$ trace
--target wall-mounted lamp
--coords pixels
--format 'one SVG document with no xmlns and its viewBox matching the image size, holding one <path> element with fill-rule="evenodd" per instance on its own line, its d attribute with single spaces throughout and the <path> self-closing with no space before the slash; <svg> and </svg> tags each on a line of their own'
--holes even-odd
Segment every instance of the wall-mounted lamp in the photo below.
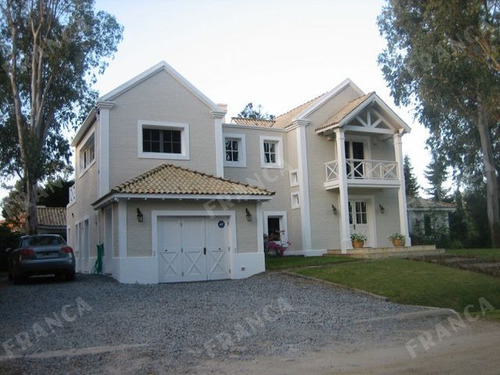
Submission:
<svg viewBox="0 0 500 375">
<path fill-rule="evenodd" d="M 139 223 L 142 223 L 144 219 L 144 217 L 142 213 L 138 207 L 137 209 L 137 219 Z"/>
<path fill-rule="evenodd" d="M 379 205 L 380 213 L 383 214 L 385 213 L 385 210 L 384 205 L 383 207 L 380 203 Z"/>
<path fill-rule="evenodd" d="M 252 220 L 252 215 L 249 211 L 247 207 L 245 210 L 246 210 L 246 220 L 249 222 L 253 221 Z"/>
<path fill-rule="evenodd" d="M 331 205 L 332 209 L 333 215 L 337 215 L 338 211 L 334 204 L 332 204 L 332 207 Z"/>
</svg>

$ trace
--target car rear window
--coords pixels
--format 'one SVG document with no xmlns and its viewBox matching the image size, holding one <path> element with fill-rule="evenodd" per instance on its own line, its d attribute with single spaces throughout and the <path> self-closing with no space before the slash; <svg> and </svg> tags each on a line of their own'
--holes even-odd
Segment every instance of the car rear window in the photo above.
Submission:
<svg viewBox="0 0 500 375">
<path fill-rule="evenodd" d="M 64 239 L 63 241 L 62 237 L 56 236 L 33 236 L 23 240 L 22 245 L 22 247 L 35 246 L 56 245 L 64 244 Z"/>
</svg>

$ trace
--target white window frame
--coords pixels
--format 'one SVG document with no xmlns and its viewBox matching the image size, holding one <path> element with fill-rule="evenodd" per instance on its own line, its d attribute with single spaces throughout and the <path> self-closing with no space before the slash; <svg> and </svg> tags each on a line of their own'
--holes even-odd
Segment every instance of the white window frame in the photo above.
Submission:
<svg viewBox="0 0 500 375">
<path fill-rule="evenodd" d="M 294 209 L 300 208 L 300 194 L 297 190 L 297 192 L 292 192 L 291 195 L 291 208 Z"/>
<path fill-rule="evenodd" d="M 224 166 L 229 167 L 247 167 L 246 158 L 246 138 L 244 134 L 228 133 L 224 133 L 223 150 L 224 153 L 223 157 L 224 161 Z M 235 162 L 236 161 L 226 161 L 226 140 L 229 139 L 238 141 L 239 160 Z"/>
<path fill-rule="evenodd" d="M 138 131 L 137 135 L 138 143 L 138 158 L 160 159 L 189 160 L 189 124 L 184 123 L 164 122 L 142 120 L 138 120 Z M 143 129 L 150 129 L 181 131 L 181 154 L 173 153 L 149 152 L 143 152 Z"/>
<path fill-rule="evenodd" d="M 295 170 L 291 170 L 290 173 L 290 187 L 294 187 L 299 186 L 299 180 L 298 171 L 297 169 Z"/>
<path fill-rule="evenodd" d="M 270 136 L 260 136 L 260 144 L 261 166 L 263 168 L 283 168 L 283 141 L 282 137 Z M 271 142 L 276 143 L 276 163 L 266 163 L 265 159 L 264 150 L 264 142 Z"/>
<path fill-rule="evenodd" d="M 96 144 L 96 140 L 95 133 L 96 132 L 92 131 L 84 138 L 82 142 L 83 146 L 80 149 L 78 153 L 78 157 L 79 177 L 81 177 L 95 164 L 96 160 L 96 151 L 97 153 Z M 90 150 L 91 146 L 90 140 L 92 137 L 92 143 L 94 150 L 93 155 L 93 159 L 85 165 L 84 160 L 86 152 Z"/>
<path fill-rule="evenodd" d="M 265 211 L 264 214 L 264 232 L 267 236 L 269 234 L 268 221 L 268 217 L 275 218 L 279 218 L 280 222 L 280 230 L 284 230 L 284 234 L 281 239 L 281 242 L 283 246 L 287 247 L 288 237 L 287 211 Z"/>
</svg>

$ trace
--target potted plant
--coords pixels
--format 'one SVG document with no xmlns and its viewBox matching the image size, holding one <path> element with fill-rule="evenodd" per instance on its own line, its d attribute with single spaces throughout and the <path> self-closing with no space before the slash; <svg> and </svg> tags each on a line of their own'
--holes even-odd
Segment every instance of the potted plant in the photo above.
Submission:
<svg viewBox="0 0 500 375">
<path fill-rule="evenodd" d="M 364 246 L 364 242 L 368 239 L 367 238 L 364 234 L 358 233 L 352 233 L 351 235 L 351 239 L 353 248 L 361 248 Z"/>
<path fill-rule="evenodd" d="M 402 234 L 397 232 L 396 233 L 390 234 L 388 237 L 389 240 L 392 241 L 393 246 L 397 247 L 401 247 L 405 245 L 405 241 L 406 237 Z"/>
</svg>

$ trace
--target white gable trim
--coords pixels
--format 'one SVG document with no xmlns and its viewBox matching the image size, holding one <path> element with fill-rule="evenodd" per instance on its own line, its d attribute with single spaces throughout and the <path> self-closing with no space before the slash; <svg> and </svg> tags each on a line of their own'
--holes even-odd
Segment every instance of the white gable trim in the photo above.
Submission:
<svg viewBox="0 0 500 375">
<path fill-rule="evenodd" d="M 161 71 L 165 71 L 169 74 L 208 107 L 213 111 L 222 112 L 220 108 L 206 96 L 187 80 L 168 64 L 164 60 L 154 66 L 111 91 L 97 100 L 102 101 L 111 101 L 120 95 L 131 89 L 147 79 Z"/>
<path fill-rule="evenodd" d="M 342 82 L 318 100 L 315 103 L 308 107 L 292 120 L 292 122 L 298 120 L 305 119 L 312 113 L 322 106 L 328 101 L 342 91 L 345 87 L 350 86 L 361 96 L 365 94 L 357 85 L 348 78 Z"/>
</svg>

